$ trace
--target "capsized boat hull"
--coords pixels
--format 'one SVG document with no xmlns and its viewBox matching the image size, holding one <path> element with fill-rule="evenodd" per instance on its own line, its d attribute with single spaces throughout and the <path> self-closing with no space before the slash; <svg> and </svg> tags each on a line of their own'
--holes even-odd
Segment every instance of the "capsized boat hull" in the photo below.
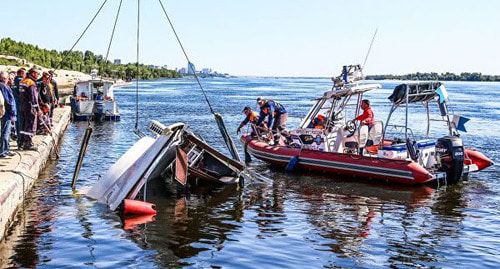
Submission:
<svg viewBox="0 0 500 269">
<path fill-rule="evenodd" d="M 292 148 L 277 146 L 269 146 L 267 143 L 256 140 L 244 134 L 241 139 L 243 143 L 247 143 L 247 151 L 253 156 L 263 161 L 280 166 L 286 166 L 293 157 L 298 156 L 299 160 L 296 167 L 298 169 L 328 173 L 365 178 L 373 181 L 384 182 L 391 182 L 399 184 L 414 185 L 423 184 L 435 180 L 437 176 L 432 174 L 416 162 L 404 160 L 394 160 L 363 156 L 356 155 L 325 152 L 296 148 Z"/>
</svg>

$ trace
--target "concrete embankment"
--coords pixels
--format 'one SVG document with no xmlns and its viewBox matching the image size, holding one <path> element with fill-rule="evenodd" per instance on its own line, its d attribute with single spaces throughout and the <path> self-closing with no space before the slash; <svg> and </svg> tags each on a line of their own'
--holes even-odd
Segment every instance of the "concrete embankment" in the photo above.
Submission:
<svg viewBox="0 0 500 269">
<path fill-rule="evenodd" d="M 52 135 L 38 135 L 34 137 L 34 143 L 37 147 L 37 151 L 21 151 L 17 150 L 15 143 L 11 143 L 11 148 L 17 154 L 10 158 L 4 158 L 0 159 L 0 242 L 4 239 L 5 234 L 15 215 L 17 210 L 24 200 L 26 195 L 30 190 L 34 183 L 38 178 L 39 173 L 44 167 L 46 163 L 57 148 L 56 146 L 63 135 L 67 127 L 70 120 L 71 109 L 68 107 L 54 109 Z"/>
</svg>

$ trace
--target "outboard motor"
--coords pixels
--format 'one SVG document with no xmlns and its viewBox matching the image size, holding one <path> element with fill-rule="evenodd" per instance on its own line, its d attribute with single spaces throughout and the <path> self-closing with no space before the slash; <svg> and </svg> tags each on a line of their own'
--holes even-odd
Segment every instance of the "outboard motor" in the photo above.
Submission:
<svg viewBox="0 0 500 269">
<path fill-rule="evenodd" d="M 461 138 L 454 136 L 446 136 L 438 139 L 435 147 L 436 151 L 436 156 L 440 164 L 439 171 L 446 172 L 447 183 L 455 183 L 461 180 L 464 166 L 464 148 L 463 143 Z"/>
<path fill-rule="evenodd" d="M 104 103 L 101 101 L 97 101 L 93 104 L 95 104 L 95 110 L 94 114 L 95 120 L 100 122 L 101 121 L 103 120 L 105 112 L 104 109 Z"/>
</svg>

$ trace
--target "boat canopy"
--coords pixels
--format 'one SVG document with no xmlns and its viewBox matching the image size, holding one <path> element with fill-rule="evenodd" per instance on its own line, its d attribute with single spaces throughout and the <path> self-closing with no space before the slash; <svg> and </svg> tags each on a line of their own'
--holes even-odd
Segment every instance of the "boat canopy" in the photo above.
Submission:
<svg viewBox="0 0 500 269">
<path fill-rule="evenodd" d="M 427 102 L 434 99 L 438 96 L 438 92 L 436 90 L 443 84 L 440 82 L 413 82 L 411 83 L 406 83 L 396 86 L 392 94 L 388 98 L 394 105 L 398 105 L 406 103 Z"/>
<path fill-rule="evenodd" d="M 353 85 L 346 85 L 340 88 L 334 88 L 333 90 L 325 92 L 323 96 L 319 98 L 315 99 L 318 100 L 322 99 L 339 98 L 349 96 L 366 92 L 371 90 L 378 89 L 382 88 L 380 84 L 357 84 Z"/>
<path fill-rule="evenodd" d="M 79 97 L 86 97 L 90 99 L 90 100 L 94 100 L 98 94 L 102 94 L 104 99 L 109 99 L 113 100 L 114 98 L 113 86 L 114 82 L 107 80 L 96 79 L 92 80 L 80 81 L 76 83 L 75 95 Z"/>
</svg>

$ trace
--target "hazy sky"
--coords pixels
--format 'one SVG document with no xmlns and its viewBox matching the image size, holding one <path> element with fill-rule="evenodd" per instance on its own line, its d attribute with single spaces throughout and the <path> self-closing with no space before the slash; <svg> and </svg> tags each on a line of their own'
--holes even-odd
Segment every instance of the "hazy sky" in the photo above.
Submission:
<svg viewBox="0 0 500 269">
<path fill-rule="evenodd" d="M 294 76 L 328 76 L 339 73 L 341 65 L 362 62 L 374 31 L 378 27 L 379 31 L 365 70 L 366 74 L 404 73 L 420 71 L 451 72 L 477 71 L 487 74 L 500 74 L 500 1 L 464 1 L 460 0 L 446 1 L 430 0 L 408 1 L 288 0 L 255 0 L 247 1 L 225 0 L 170 0 L 164 2 L 184 45 L 197 68 L 207 67 L 237 75 Z M 2 8 L 0 37 L 10 37 L 16 40 L 37 44 L 41 47 L 60 50 L 69 49 L 101 4 L 103 0 L 25 0 L 21 1 L 1 0 Z M 148 64 L 167 65 L 171 67 L 182 67 L 186 65 L 182 54 L 163 16 L 157 0 L 141 0 L 141 62 Z M 136 0 L 124 0 L 122 11 L 110 57 L 130 61 L 135 59 Z M 107 5 L 76 49 L 81 50 L 91 50 L 104 56 L 119 0 L 108 0 Z"/>
</svg>

